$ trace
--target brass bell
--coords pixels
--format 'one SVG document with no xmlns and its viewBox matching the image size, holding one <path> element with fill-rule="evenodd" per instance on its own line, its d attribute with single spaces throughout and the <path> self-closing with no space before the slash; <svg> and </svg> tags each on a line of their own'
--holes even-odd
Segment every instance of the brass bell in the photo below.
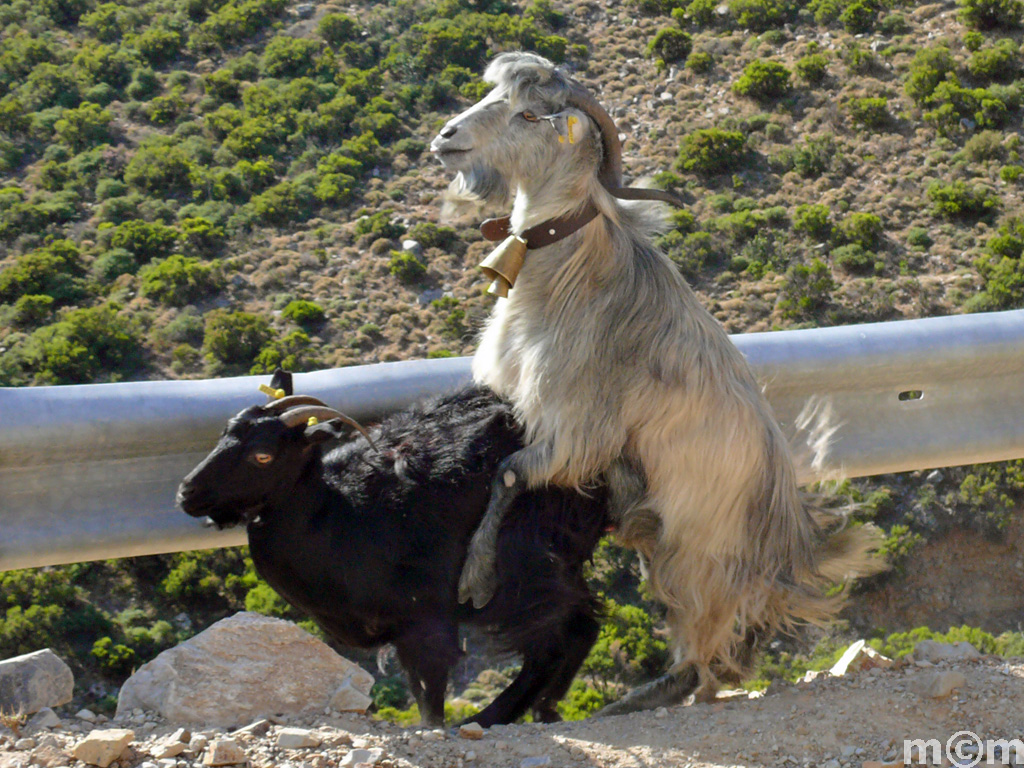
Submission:
<svg viewBox="0 0 1024 768">
<path fill-rule="evenodd" d="M 488 289 L 488 293 L 502 297 L 507 297 L 509 290 L 513 287 L 518 274 L 522 268 L 527 250 L 527 242 L 516 235 L 510 235 L 497 247 L 492 251 L 480 265 L 481 272 L 493 281 Z"/>
</svg>

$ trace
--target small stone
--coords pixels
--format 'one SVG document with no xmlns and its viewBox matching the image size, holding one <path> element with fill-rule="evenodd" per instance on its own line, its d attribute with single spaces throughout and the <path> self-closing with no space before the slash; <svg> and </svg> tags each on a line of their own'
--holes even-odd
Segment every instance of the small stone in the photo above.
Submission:
<svg viewBox="0 0 1024 768">
<path fill-rule="evenodd" d="M 402 241 L 402 250 L 408 252 L 412 253 L 417 257 L 421 257 L 423 253 L 422 245 L 416 239 L 406 239 Z"/>
<path fill-rule="evenodd" d="M 217 739 L 210 744 L 203 761 L 204 766 L 218 766 L 239 764 L 247 761 L 245 753 L 233 739 Z"/>
<path fill-rule="evenodd" d="M 151 751 L 153 757 L 159 759 L 173 758 L 179 756 L 188 749 L 188 744 L 169 738 L 157 744 Z"/>
<path fill-rule="evenodd" d="M 383 758 L 384 753 L 383 749 L 377 748 L 371 749 L 353 749 L 345 756 L 339 764 L 339 768 L 344 768 L 353 767 L 359 764 L 377 765 Z"/>
<path fill-rule="evenodd" d="M 71 758 L 61 750 L 51 746 L 44 746 L 32 752 L 32 765 L 41 768 L 61 768 L 69 765 Z"/>
<path fill-rule="evenodd" d="M 296 728 L 282 728 L 277 735 L 276 743 L 279 748 L 286 749 L 300 749 L 316 747 L 320 745 L 322 739 L 311 731 L 306 729 Z"/>
<path fill-rule="evenodd" d="M 348 712 L 365 713 L 373 703 L 373 699 L 355 686 L 350 678 L 347 678 L 332 696 L 330 700 L 330 708 L 340 712 Z"/>
<path fill-rule="evenodd" d="M 72 751 L 72 756 L 85 763 L 105 768 L 118 759 L 135 738 L 134 732 L 127 729 L 108 729 L 106 730 L 94 730 L 74 747 Z"/>
<path fill-rule="evenodd" d="M 208 738 L 200 733 L 192 737 L 189 742 L 188 747 L 190 751 L 197 754 L 203 752 L 206 748 L 208 744 Z"/>
<path fill-rule="evenodd" d="M 184 728 L 179 728 L 168 737 L 169 740 L 178 741 L 187 745 L 192 737 L 192 732 Z"/>
<path fill-rule="evenodd" d="M 236 734 L 250 734 L 254 736 L 262 736 L 266 734 L 270 727 L 270 722 L 265 719 L 260 719 L 233 732 Z"/>
<path fill-rule="evenodd" d="M 656 719 L 662 719 L 667 718 L 669 714 L 667 708 L 663 707 L 658 707 L 653 714 Z"/>
<path fill-rule="evenodd" d="M 551 765 L 551 758 L 545 754 L 541 756 L 525 758 L 519 764 L 519 768 L 540 768 L 543 766 Z"/>
<path fill-rule="evenodd" d="M 63 723 L 60 717 L 49 707 L 44 707 L 35 714 L 29 721 L 27 725 L 28 729 L 53 728 L 60 727 Z"/>
<path fill-rule="evenodd" d="M 421 738 L 425 741 L 434 742 L 443 741 L 445 737 L 445 731 L 438 729 L 427 731 L 421 734 Z"/>
<path fill-rule="evenodd" d="M 866 645 L 866 641 L 862 639 L 850 645 L 835 665 L 830 669 L 830 673 L 835 676 L 841 676 L 853 672 L 865 671 L 872 668 L 887 668 L 892 666 L 894 662 Z"/>
<path fill-rule="evenodd" d="M 476 740 L 482 739 L 484 732 L 483 728 L 479 723 L 473 722 L 462 725 L 459 728 L 459 736 L 465 739 Z"/>
<path fill-rule="evenodd" d="M 948 696 L 955 690 L 966 686 L 967 680 L 962 673 L 954 671 L 944 671 L 935 673 L 924 678 L 918 687 L 918 694 L 928 698 L 944 698 Z"/>
<path fill-rule="evenodd" d="M 845 745 L 840 749 L 841 756 L 847 758 L 852 756 L 856 754 L 857 750 L 856 746 L 849 745 Z"/>
<path fill-rule="evenodd" d="M 173 758 L 166 758 L 164 759 L 158 760 L 158 768 L 176 768 L 177 764 L 177 760 Z"/>
<path fill-rule="evenodd" d="M 463 759 L 466 762 L 472 762 L 476 760 L 477 755 L 474 750 L 469 750 L 464 754 Z"/>
<path fill-rule="evenodd" d="M 31 738 L 22 738 L 15 741 L 14 746 L 15 750 L 33 750 L 37 745 L 36 739 Z"/>
<path fill-rule="evenodd" d="M 91 723 L 97 721 L 97 715 L 90 710 L 83 708 L 77 712 L 74 716 L 78 719 L 86 721 Z"/>
</svg>

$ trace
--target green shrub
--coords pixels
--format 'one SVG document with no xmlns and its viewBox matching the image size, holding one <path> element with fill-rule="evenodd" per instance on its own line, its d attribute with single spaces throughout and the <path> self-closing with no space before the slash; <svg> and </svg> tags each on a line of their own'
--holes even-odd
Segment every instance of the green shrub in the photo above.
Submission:
<svg viewBox="0 0 1024 768">
<path fill-rule="evenodd" d="M 839 233 L 846 242 L 858 244 L 865 249 L 871 249 L 878 245 L 882 235 L 883 227 L 880 217 L 871 213 L 856 212 L 846 217 L 839 223 Z"/>
<path fill-rule="evenodd" d="M 795 64 L 795 70 L 798 76 L 807 82 L 813 85 L 817 85 L 821 83 L 827 74 L 828 57 L 824 54 L 818 53 L 814 53 L 801 57 Z"/>
<path fill-rule="evenodd" d="M 289 333 L 282 338 L 268 343 L 257 355 L 255 362 L 249 374 L 273 373 L 278 367 L 297 372 L 308 371 L 324 367 L 309 336 L 303 330 L 296 330 Z"/>
<path fill-rule="evenodd" d="M 931 246 L 933 242 L 926 229 L 918 227 L 912 227 L 907 234 L 907 244 L 916 248 L 927 248 Z"/>
<path fill-rule="evenodd" d="M 346 42 L 357 40 L 361 30 L 359 25 L 351 16 L 341 13 L 332 13 L 324 16 L 318 24 L 318 32 L 324 40 L 332 46 L 337 47 Z"/>
<path fill-rule="evenodd" d="M 404 284 L 414 284 L 420 281 L 426 274 L 426 268 L 413 254 L 405 251 L 392 251 L 389 263 L 389 272 Z"/>
<path fill-rule="evenodd" d="M 314 195 L 311 191 L 290 181 L 284 181 L 252 197 L 248 206 L 256 217 L 266 224 L 283 225 L 308 217 L 312 213 L 309 203 Z"/>
<path fill-rule="evenodd" d="M 158 137 L 143 144 L 135 153 L 125 169 L 124 180 L 128 185 L 144 192 L 163 195 L 184 195 L 191 194 L 191 178 L 193 167 L 192 160 L 184 149 L 166 137 Z"/>
<path fill-rule="evenodd" d="M 323 308 L 318 304 L 314 302 L 303 300 L 295 300 L 288 303 L 282 311 L 282 316 L 302 326 L 320 324 L 325 318 L 325 314 Z"/>
<path fill-rule="evenodd" d="M 44 324 L 52 317 L 54 309 L 54 299 L 47 295 L 23 295 L 14 303 L 13 322 L 20 327 L 36 327 Z"/>
<path fill-rule="evenodd" d="M 790 319 L 807 318 L 824 308 L 828 303 L 835 288 L 835 282 L 827 264 L 816 258 L 809 265 L 799 264 L 792 265 L 786 272 L 777 303 L 777 307 L 783 316 Z"/>
<path fill-rule="evenodd" d="M 957 180 L 949 184 L 943 184 L 937 181 L 928 186 L 927 194 L 933 205 L 933 214 L 947 218 L 977 219 L 995 212 L 1001 205 L 1000 199 L 993 191 L 979 184 L 969 185 L 965 181 Z"/>
<path fill-rule="evenodd" d="M 141 264 L 156 258 L 167 257 L 174 249 L 178 240 L 178 231 L 160 222 L 149 222 L 136 219 L 123 222 L 115 227 L 109 239 L 111 248 L 122 248 L 133 254 Z"/>
<path fill-rule="evenodd" d="M 960 7 L 960 17 L 966 24 L 977 29 L 985 30 L 998 28 L 1011 29 L 1020 27 L 1024 13 L 1024 4 L 1018 0 L 957 0 Z"/>
<path fill-rule="evenodd" d="M 82 278 L 85 273 L 78 248 L 71 240 L 58 240 L 45 247 L 20 256 L 10 265 L 0 273 L 0 303 L 11 303 L 24 295 L 50 295 L 57 303 L 67 303 L 79 299 L 83 294 Z"/>
<path fill-rule="evenodd" d="M 904 86 L 906 93 L 920 105 L 929 99 L 935 90 L 947 77 L 952 76 L 955 83 L 955 62 L 948 48 L 943 45 L 919 50 L 912 61 Z"/>
<path fill-rule="evenodd" d="M 458 234 L 453 228 L 446 226 L 438 226 L 430 222 L 422 221 L 413 226 L 408 232 L 407 237 L 420 243 L 424 249 L 433 248 L 439 248 L 443 250 L 448 250 L 454 247 L 459 241 Z"/>
<path fill-rule="evenodd" d="M 136 656 L 134 650 L 122 644 L 117 644 L 109 637 L 105 637 L 96 641 L 92 647 L 91 654 L 96 660 L 104 674 L 113 678 L 122 678 L 131 673 L 137 663 Z"/>
<path fill-rule="evenodd" d="M 871 129 L 880 129 L 889 124 L 891 117 L 889 110 L 888 99 L 883 97 L 866 97 L 862 98 L 852 98 L 844 104 L 854 124 Z"/>
<path fill-rule="evenodd" d="M 120 305 L 109 303 L 92 307 L 69 311 L 59 322 L 36 330 L 26 341 L 21 352 L 25 369 L 33 375 L 34 382 L 40 384 L 68 384 L 89 383 L 100 377 L 115 380 L 128 373 L 134 372 L 142 363 L 141 353 L 142 337 L 138 321 L 122 313 Z"/>
<path fill-rule="evenodd" d="M 827 205 L 819 203 L 799 204 L 794 211 L 793 220 L 793 231 L 804 234 L 816 240 L 824 242 L 832 238 L 833 226 L 830 219 L 831 211 Z"/>
<path fill-rule="evenodd" d="M 839 19 L 846 30 L 852 34 L 864 34 L 870 32 L 877 17 L 878 12 L 873 2 L 869 0 L 869 2 L 852 2 L 841 12 Z"/>
<path fill-rule="evenodd" d="M 211 311 L 206 315 L 203 348 L 204 354 L 216 362 L 230 366 L 241 366 L 248 370 L 259 352 L 272 336 L 269 322 L 265 318 L 248 312 L 220 309 Z"/>
<path fill-rule="evenodd" d="M 686 58 L 692 52 L 692 37 L 687 33 L 677 28 L 671 27 L 662 27 L 648 44 L 647 49 L 648 55 L 656 57 L 664 63 L 672 63 Z"/>
<path fill-rule="evenodd" d="M 1007 183 L 1016 183 L 1024 173 L 1024 167 L 1014 164 L 1005 166 L 1000 169 L 1000 179 Z"/>
<path fill-rule="evenodd" d="M 683 9 L 677 9 L 672 12 L 672 16 L 682 23 L 686 21 L 693 24 L 698 27 L 707 27 L 712 25 L 716 18 L 716 8 L 721 4 L 716 0 L 693 0 Z"/>
<path fill-rule="evenodd" d="M 687 58 L 684 65 L 686 69 L 698 74 L 703 74 L 709 72 L 714 65 L 714 59 L 712 55 L 704 51 L 693 51 Z"/>
<path fill-rule="evenodd" d="M 827 133 L 809 136 L 804 140 L 781 152 L 774 162 L 786 169 L 792 169 L 805 178 L 815 178 L 840 167 L 844 161 L 842 149 L 832 134 Z"/>
<path fill-rule="evenodd" d="M 179 54 L 185 41 L 184 35 L 180 31 L 161 26 L 152 26 L 140 34 L 132 38 L 132 43 L 147 62 L 153 66 L 163 66 L 175 60 Z"/>
<path fill-rule="evenodd" d="M 979 163 L 1000 158 L 1004 154 L 1003 137 L 1001 133 L 990 130 L 985 130 L 977 133 L 965 142 L 962 152 L 964 157 L 973 163 Z"/>
<path fill-rule="evenodd" d="M 716 128 L 708 128 L 695 131 L 684 136 L 675 165 L 677 169 L 711 175 L 718 174 L 734 169 L 742 163 L 745 152 L 745 138 L 740 131 L 726 131 Z"/>
<path fill-rule="evenodd" d="M 727 6 L 737 25 L 755 32 L 763 32 L 774 27 L 780 27 L 788 20 L 792 11 L 792 4 L 787 0 L 728 0 Z"/>
<path fill-rule="evenodd" d="M 893 37 L 906 34 L 910 32 L 911 28 L 909 23 L 904 15 L 898 12 L 894 12 L 886 15 L 878 22 L 878 29 L 881 34 Z"/>
<path fill-rule="evenodd" d="M 745 66 L 742 74 L 731 88 L 735 93 L 761 100 L 767 100 L 777 98 L 788 94 L 791 89 L 790 79 L 792 73 L 780 62 L 756 60 Z"/>
<path fill-rule="evenodd" d="M 358 236 L 372 234 L 378 238 L 395 239 L 399 237 L 405 232 L 405 228 L 391 219 L 392 210 L 385 210 L 369 215 L 364 215 L 357 220 L 353 232 Z"/>
<path fill-rule="evenodd" d="M 867 250 L 860 243 L 853 243 L 835 248 L 831 253 L 832 261 L 836 268 L 845 273 L 863 275 L 871 273 L 875 266 L 876 259 L 875 254 Z"/>
<path fill-rule="evenodd" d="M 596 641 L 580 670 L 581 674 L 592 678 L 615 679 L 628 683 L 650 678 L 661 670 L 668 658 L 668 652 L 665 642 L 657 638 L 653 631 L 653 622 L 649 614 L 638 606 L 621 604 L 609 599 L 606 603 L 606 616 Z"/>
<path fill-rule="evenodd" d="M 186 217 L 180 220 L 180 242 L 186 255 L 208 258 L 218 255 L 223 249 L 227 241 L 227 236 L 224 228 L 215 224 L 207 218 L 196 216 L 198 217 Z"/>
<path fill-rule="evenodd" d="M 121 275 L 126 274 L 134 275 L 138 270 L 140 266 L 139 262 L 133 254 L 124 248 L 113 248 L 101 254 L 92 264 L 91 271 L 95 278 L 104 282 L 111 282 Z"/>
<path fill-rule="evenodd" d="M 1009 82 L 1014 80 L 1020 73 L 1020 53 L 1014 41 L 1009 39 L 1002 39 L 991 47 L 974 52 L 968 61 L 967 68 L 972 77 L 986 81 Z"/>
<path fill-rule="evenodd" d="M 175 254 L 163 260 L 155 262 L 142 268 L 139 273 L 142 295 L 172 306 L 185 306 L 217 291 L 223 284 L 219 269 L 215 263 L 204 263 L 196 258 Z"/>
<path fill-rule="evenodd" d="M 84 102 L 76 108 L 64 111 L 61 117 L 54 124 L 54 131 L 56 139 L 67 145 L 76 153 L 82 152 L 87 148 L 110 141 L 109 125 L 112 119 L 111 113 L 92 103 Z"/>
<path fill-rule="evenodd" d="M 322 45 L 318 41 L 286 35 L 277 35 L 267 45 L 262 56 L 261 67 L 264 76 L 279 78 L 296 78 L 308 76 L 315 73 Z"/>
</svg>

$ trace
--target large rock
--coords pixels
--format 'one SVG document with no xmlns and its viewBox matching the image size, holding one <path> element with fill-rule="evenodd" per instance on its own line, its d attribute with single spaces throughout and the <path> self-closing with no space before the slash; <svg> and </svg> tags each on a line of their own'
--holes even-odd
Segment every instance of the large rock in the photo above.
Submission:
<svg viewBox="0 0 1024 768">
<path fill-rule="evenodd" d="M 28 714 L 37 712 L 47 707 L 55 707 L 69 702 L 73 696 L 74 677 L 70 668 L 50 649 L 40 651 L 0 661 L 0 711 L 17 712 Z"/>
<path fill-rule="evenodd" d="M 348 686 L 368 695 L 374 681 L 372 675 L 335 653 L 325 644 L 290 622 L 251 613 L 240 613 L 219 622 L 175 648 L 167 650 L 142 667 L 126 681 L 120 692 L 117 710 L 118 717 L 136 708 L 156 712 L 172 723 L 236 727 L 270 715 L 301 715 L 324 711 L 340 688 Z"/>
</svg>

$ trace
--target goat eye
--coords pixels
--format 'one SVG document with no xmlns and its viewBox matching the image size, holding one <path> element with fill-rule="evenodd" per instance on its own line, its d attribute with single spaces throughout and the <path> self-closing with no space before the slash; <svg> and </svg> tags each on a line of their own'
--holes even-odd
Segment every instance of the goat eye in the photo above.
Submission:
<svg viewBox="0 0 1024 768">
<path fill-rule="evenodd" d="M 538 122 L 539 118 L 531 111 L 527 110 L 521 113 L 523 118 L 529 122 Z"/>
<path fill-rule="evenodd" d="M 274 460 L 274 456 L 272 454 L 263 452 L 255 452 L 251 455 L 251 459 L 258 465 L 266 465 L 270 463 Z"/>
</svg>

